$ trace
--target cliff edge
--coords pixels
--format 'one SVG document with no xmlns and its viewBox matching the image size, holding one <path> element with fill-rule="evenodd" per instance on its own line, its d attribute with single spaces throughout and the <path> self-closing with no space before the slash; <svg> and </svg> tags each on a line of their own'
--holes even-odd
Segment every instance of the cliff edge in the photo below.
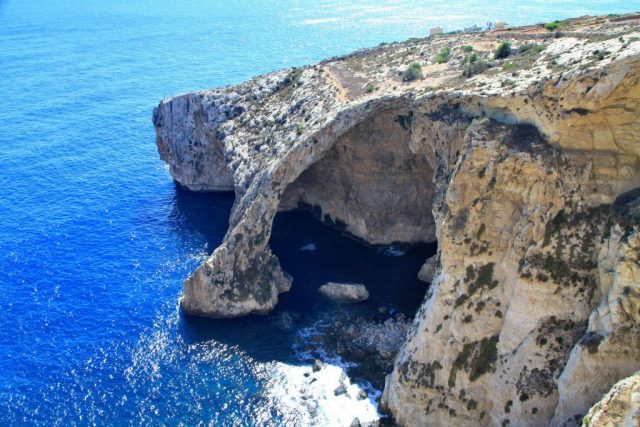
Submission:
<svg viewBox="0 0 640 427">
<path fill-rule="evenodd" d="M 382 402 L 400 425 L 577 425 L 612 385 L 640 368 L 640 14 L 613 18 L 587 17 L 561 22 L 561 33 L 533 27 L 491 32 L 450 35 L 380 46 L 306 67 L 277 71 L 234 86 L 182 95 L 161 102 L 153 113 L 158 149 L 176 182 L 195 191 L 235 191 L 236 198 L 224 241 L 185 282 L 181 307 L 190 314 L 225 317 L 268 312 L 293 283 L 267 245 L 276 212 L 312 205 L 323 219 L 370 243 L 439 241 L 434 278 L 386 384 Z"/>
</svg>

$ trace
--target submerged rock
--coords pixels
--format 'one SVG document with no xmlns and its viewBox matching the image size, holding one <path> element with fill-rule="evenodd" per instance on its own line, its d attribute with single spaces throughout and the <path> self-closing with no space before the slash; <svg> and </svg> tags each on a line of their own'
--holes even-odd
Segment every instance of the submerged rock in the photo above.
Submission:
<svg viewBox="0 0 640 427">
<path fill-rule="evenodd" d="M 310 355 L 323 354 L 332 357 L 339 356 L 347 362 L 354 362 L 348 369 L 349 374 L 354 378 L 367 381 L 377 388 L 382 389 L 385 376 L 392 371 L 394 358 L 405 340 L 411 321 L 399 312 L 394 316 L 380 320 L 377 314 L 371 317 L 353 317 L 349 315 L 343 315 L 333 322 L 319 322 L 312 338 L 304 342 L 300 342 L 298 347 Z M 314 365 L 322 366 L 320 361 L 316 359 Z M 323 336 L 322 340 L 313 339 L 318 336 Z"/>
<path fill-rule="evenodd" d="M 310 244 L 303 245 L 300 249 L 300 251 L 309 251 L 307 252 L 315 251 L 317 248 L 315 244 L 313 243 L 308 243 Z"/>
<path fill-rule="evenodd" d="M 319 292 L 325 296 L 335 301 L 353 303 L 365 301 L 369 298 L 369 293 L 365 286 L 361 284 L 347 283 L 341 283 L 329 282 L 319 288 Z"/>
</svg>

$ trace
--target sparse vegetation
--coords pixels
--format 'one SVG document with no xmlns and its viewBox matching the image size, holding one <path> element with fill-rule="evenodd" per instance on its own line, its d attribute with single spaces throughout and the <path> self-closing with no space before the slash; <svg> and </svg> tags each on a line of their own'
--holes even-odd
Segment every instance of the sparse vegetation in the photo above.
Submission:
<svg viewBox="0 0 640 427">
<path fill-rule="evenodd" d="M 491 67 L 485 62 L 480 60 L 470 64 L 464 68 L 463 73 L 462 72 L 463 77 L 469 78 L 475 75 L 480 74 Z"/>
<path fill-rule="evenodd" d="M 494 56 L 495 59 L 503 59 L 508 57 L 511 53 L 511 44 L 508 42 L 502 42 L 495 51 Z"/>
<path fill-rule="evenodd" d="M 504 71 L 510 71 L 516 69 L 518 66 L 518 64 L 513 62 L 507 62 L 509 63 L 505 63 L 502 68 L 503 68 Z"/>
<path fill-rule="evenodd" d="M 543 245 L 546 246 L 549 244 L 551 237 L 559 233 L 562 227 L 567 221 L 567 217 L 564 209 L 561 209 L 554 217 L 551 222 L 547 223 L 546 228 L 544 241 Z"/>
<path fill-rule="evenodd" d="M 283 87 L 284 86 L 295 85 L 298 83 L 303 71 L 305 71 L 301 68 L 293 68 L 291 72 L 286 76 L 282 82 Z"/>
<path fill-rule="evenodd" d="M 462 47 L 463 51 L 467 53 L 469 53 L 473 51 L 473 46 L 469 45 L 466 45 Z"/>
<path fill-rule="evenodd" d="M 547 45 L 543 45 L 534 43 L 529 43 L 522 46 L 518 49 L 518 53 L 522 53 L 522 54 L 530 52 L 535 53 L 539 53 L 545 50 Z"/>
<path fill-rule="evenodd" d="M 304 127 L 305 128 L 303 124 L 298 124 L 296 130 L 297 135 L 301 135 L 304 131 Z"/>
<path fill-rule="evenodd" d="M 422 66 L 420 62 L 414 60 L 408 67 L 404 74 L 403 81 L 411 81 L 423 78 L 422 70 Z"/>
<path fill-rule="evenodd" d="M 590 354 L 594 354 L 598 352 L 598 348 L 601 342 L 604 338 L 600 333 L 593 331 L 592 332 L 588 332 L 584 335 L 580 341 L 580 345 L 586 348 Z"/>
<path fill-rule="evenodd" d="M 465 344 L 462 350 L 456 358 L 451 369 L 448 382 L 449 387 L 454 387 L 458 370 L 462 369 L 469 373 L 469 377 L 470 381 L 474 381 L 486 373 L 492 371 L 498 355 L 497 351 L 498 335 L 487 338 L 483 338 L 482 340 Z"/>
<path fill-rule="evenodd" d="M 367 93 L 371 93 L 378 89 L 377 88 L 373 83 L 369 82 L 365 87 L 365 92 Z"/>
<path fill-rule="evenodd" d="M 449 47 L 445 47 L 440 50 L 440 51 L 436 56 L 434 61 L 440 64 L 448 62 L 450 58 L 451 53 L 451 49 Z"/>
<path fill-rule="evenodd" d="M 475 52 L 466 56 L 463 61 L 464 64 L 473 63 L 475 63 L 478 59 L 478 57 L 476 53 Z"/>
</svg>

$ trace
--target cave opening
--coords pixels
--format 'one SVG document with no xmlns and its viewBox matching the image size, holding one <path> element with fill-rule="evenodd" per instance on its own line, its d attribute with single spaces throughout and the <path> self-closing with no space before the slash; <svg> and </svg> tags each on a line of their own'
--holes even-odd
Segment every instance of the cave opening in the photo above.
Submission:
<svg viewBox="0 0 640 427">
<path fill-rule="evenodd" d="M 407 106 L 397 106 L 373 114 L 353 127 L 341 136 L 322 158 L 305 170 L 287 189 L 283 195 L 279 210 L 284 211 L 299 208 L 310 207 L 326 222 L 342 228 L 352 235 L 370 244 L 436 242 L 435 224 L 432 212 L 432 203 L 435 190 L 433 183 L 434 172 L 432 164 L 425 153 L 414 153 L 410 149 L 413 113 Z"/>
<path fill-rule="evenodd" d="M 373 113 L 344 133 L 322 157 L 303 172 L 285 191 L 274 224 L 270 245 L 280 260 L 283 269 L 293 277 L 294 284 L 289 294 L 281 294 L 279 306 L 283 307 L 303 301 L 321 305 L 331 304 L 316 291 L 325 282 L 362 283 L 370 292 L 369 301 L 356 305 L 368 310 L 389 307 L 412 316 L 424 298 L 429 283 L 418 280 L 418 273 L 425 261 L 437 252 L 436 230 L 432 206 L 435 191 L 433 161 L 423 153 L 415 153 L 410 149 L 413 113 L 407 105 L 395 105 Z"/>
</svg>

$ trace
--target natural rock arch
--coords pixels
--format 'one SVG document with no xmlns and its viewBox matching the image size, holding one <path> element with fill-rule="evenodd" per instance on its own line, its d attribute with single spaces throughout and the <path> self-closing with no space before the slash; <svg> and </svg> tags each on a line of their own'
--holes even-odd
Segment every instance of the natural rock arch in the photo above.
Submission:
<svg viewBox="0 0 640 427">
<path fill-rule="evenodd" d="M 311 206 L 322 215 L 325 221 L 338 225 L 353 235 L 371 244 L 388 244 L 396 242 L 432 242 L 436 240 L 434 219 L 432 213 L 432 201 L 435 193 L 433 159 L 427 160 L 427 154 L 435 158 L 435 153 L 412 152 L 411 147 L 412 123 L 413 113 L 406 102 L 373 113 L 344 133 L 324 155 L 321 159 L 308 167 L 284 192 L 279 209 L 288 210 L 302 205 Z"/>
</svg>

